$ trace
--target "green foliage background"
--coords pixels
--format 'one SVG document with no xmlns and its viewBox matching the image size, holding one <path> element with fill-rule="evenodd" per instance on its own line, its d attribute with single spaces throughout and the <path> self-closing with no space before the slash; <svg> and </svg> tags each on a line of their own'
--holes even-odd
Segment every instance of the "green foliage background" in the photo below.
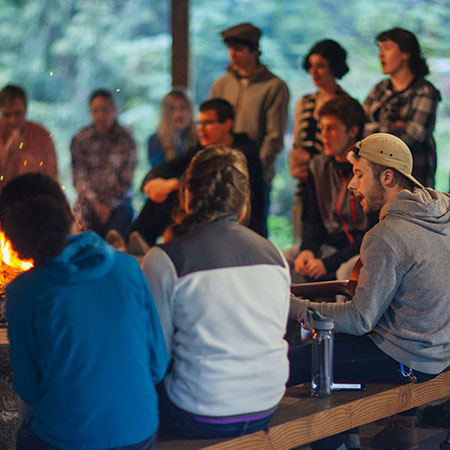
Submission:
<svg viewBox="0 0 450 450">
<path fill-rule="evenodd" d="M 171 49 L 169 0 L 0 0 L 0 86 L 10 82 L 23 85 L 30 96 L 29 118 L 43 124 L 51 131 L 58 151 L 60 178 L 71 201 L 75 198 L 71 177 L 69 144 L 73 134 L 90 121 L 86 100 L 91 90 L 103 86 L 114 90 L 121 113 L 120 120 L 133 131 L 139 147 L 139 161 L 135 176 L 135 207 L 140 205 L 139 183 L 149 168 L 146 155 L 146 139 L 157 127 L 159 101 L 170 88 L 170 55 Z M 371 88 L 381 77 L 374 38 L 380 31 L 396 26 L 406 27 L 417 34 L 431 69 L 430 80 L 441 90 L 442 96 L 435 135 L 438 147 L 438 189 L 448 191 L 450 159 L 449 145 L 450 131 L 450 0 L 301 0 L 190 0 L 191 87 L 196 105 L 206 99 L 213 80 L 222 73 L 227 64 L 227 54 L 218 32 L 222 29 L 243 21 L 250 21 L 262 28 L 262 61 L 287 82 L 291 93 L 291 121 L 285 147 L 290 145 L 293 113 L 297 99 L 314 88 L 309 77 L 301 68 L 301 59 L 314 42 L 326 38 L 338 40 L 347 49 L 351 71 L 342 81 L 342 87 L 362 102 Z M 271 239 L 282 248 L 291 244 L 289 212 L 294 183 L 287 173 L 286 150 L 279 158 L 277 176 L 274 183 L 270 223 Z"/>
</svg>

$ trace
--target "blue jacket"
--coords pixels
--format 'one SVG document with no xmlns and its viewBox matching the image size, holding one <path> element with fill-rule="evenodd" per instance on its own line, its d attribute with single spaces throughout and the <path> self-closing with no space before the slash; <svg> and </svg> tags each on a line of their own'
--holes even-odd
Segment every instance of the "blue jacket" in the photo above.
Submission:
<svg viewBox="0 0 450 450">
<path fill-rule="evenodd" d="M 156 431 L 158 424 L 157 396 L 153 385 L 163 378 L 169 362 L 158 316 L 147 282 L 135 259 L 127 255 L 117 252 L 94 233 L 89 232 L 69 237 L 69 244 L 59 256 L 51 259 L 44 265 L 25 272 L 8 285 L 6 290 L 8 329 L 11 361 L 15 372 L 14 388 L 20 397 L 33 408 L 33 429 L 37 436 L 50 445 L 62 449 L 102 449 L 125 446 L 143 441 Z"/>
</svg>

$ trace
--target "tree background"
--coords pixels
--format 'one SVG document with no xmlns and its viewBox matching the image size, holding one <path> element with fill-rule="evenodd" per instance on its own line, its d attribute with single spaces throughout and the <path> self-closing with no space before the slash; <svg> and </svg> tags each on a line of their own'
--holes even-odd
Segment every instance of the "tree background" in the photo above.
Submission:
<svg viewBox="0 0 450 450">
<path fill-rule="evenodd" d="M 60 178 L 71 201 L 76 200 L 72 184 L 69 147 L 72 136 L 90 121 L 87 99 L 93 89 L 103 86 L 114 91 L 120 111 L 120 121 L 132 130 L 138 145 L 138 166 L 134 176 L 135 206 L 138 210 L 143 200 L 139 190 L 140 182 L 149 168 L 146 152 L 146 139 L 157 128 L 160 100 L 171 88 L 170 70 L 171 46 L 169 0 L 0 0 L 0 85 L 15 83 L 25 87 L 29 96 L 28 119 L 42 123 L 51 132 L 57 149 Z M 315 90 L 310 78 L 301 67 L 302 58 L 316 41 L 326 38 L 336 39 L 348 52 L 350 72 L 341 82 L 343 88 L 362 102 L 373 85 L 382 78 L 374 38 L 379 32 L 399 25 L 416 33 L 431 69 L 430 79 L 441 92 L 443 99 L 439 106 L 435 135 L 438 151 L 437 189 L 445 191 L 449 190 L 450 142 L 450 0 L 304 0 L 296 2 L 289 0 L 190 0 L 191 90 L 197 105 L 207 98 L 211 82 L 222 73 L 227 64 L 227 53 L 218 31 L 240 22 L 249 21 L 263 29 L 261 45 L 263 63 L 287 82 L 291 92 L 290 117 L 285 150 L 278 160 L 274 184 L 270 222 L 270 238 L 282 248 L 292 244 L 290 229 L 290 212 L 294 183 L 287 171 L 287 151 L 291 141 L 292 119 L 297 98 Z"/>
</svg>

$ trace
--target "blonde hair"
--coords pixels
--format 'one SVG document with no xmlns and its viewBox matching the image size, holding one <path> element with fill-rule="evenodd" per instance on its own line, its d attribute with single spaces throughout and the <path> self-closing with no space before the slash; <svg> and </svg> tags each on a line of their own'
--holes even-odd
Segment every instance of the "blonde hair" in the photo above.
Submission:
<svg viewBox="0 0 450 450">
<path fill-rule="evenodd" d="M 184 101 L 188 107 L 190 116 L 190 122 L 184 140 L 185 148 L 187 149 L 197 144 L 197 135 L 193 118 L 193 106 L 185 88 L 181 87 L 176 87 L 164 97 L 160 105 L 160 121 L 156 133 L 161 143 L 163 149 L 165 161 L 172 159 L 176 156 L 176 137 L 177 137 L 175 125 L 171 119 L 171 112 L 176 99 L 180 99 Z"/>
</svg>

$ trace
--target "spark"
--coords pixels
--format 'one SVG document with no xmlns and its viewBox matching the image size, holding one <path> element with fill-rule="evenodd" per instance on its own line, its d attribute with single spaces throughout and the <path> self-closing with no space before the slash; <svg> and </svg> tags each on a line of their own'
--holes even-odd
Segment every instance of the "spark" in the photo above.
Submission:
<svg viewBox="0 0 450 450">
<path fill-rule="evenodd" d="M 24 166 L 26 166 L 28 161 L 26 159 L 24 162 Z"/>
<path fill-rule="evenodd" d="M 23 147 L 23 143 L 24 145 L 23 141 L 22 141 L 19 146 L 19 149 L 22 149 Z"/>
<path fill-rule="evenodd" d="M 63 190 L 65 190 L 66 189 L 64 185 L 62 185 L 61 188 Z"/>
<path fill-rule="evenodd" d="M 2 174 L 0 177 L 0 181 L 3 181 L 4 176 Z"/>
<path fill-rule="evenodd" d="M 40 161 L 40 164 L 38 165 L 43 166 L 44 162 L 43 164 L 43 161 Z"/>
<path fill-rule="evenodd" d="M 120 88 L 118 88 L 117 87 L 116 92 L 120 92 Z"/>
<path fill-rule="evenodd" d="M 51 78 L 53 76 L 53 72 L 51 70 L 50 74 Z"/>
</svg>

